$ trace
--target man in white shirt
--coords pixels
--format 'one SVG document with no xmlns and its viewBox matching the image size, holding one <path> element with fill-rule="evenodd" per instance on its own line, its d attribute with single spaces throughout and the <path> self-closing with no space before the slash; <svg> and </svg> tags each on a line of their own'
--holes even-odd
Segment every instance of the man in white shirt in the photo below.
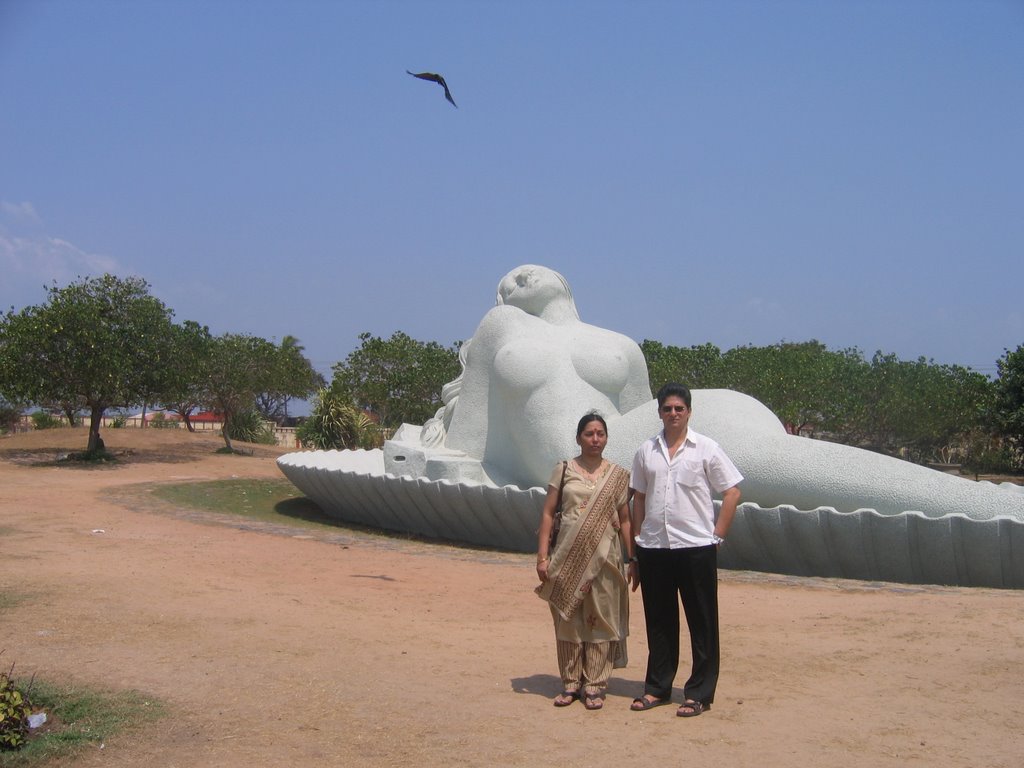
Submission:
<svg viewBox="0 0 1024 768">
<path fill-rule="evenodd" d="M 725 539 L 741 497 L 738 484 L 744 478 L 716 442 L 688 428 L 692 402 L 689 389 L 673 382 L 662 387 L 657 398 L 664 430 L 641 445 L 634 458 L 630 484 L 633 491 L 633 519 L 649 650 L 644 695 L 634 700 L 631 709 L 640 711 L 671 703 L 672 687 L 679 664 L 679 607 L 676 595 L 681 598 L 691 641 L 692 669 L 684 688 L 684 703 L 676 710 L 680 717 L 693 717 L 711 708 L 717 687 L 720 661 L 717 592 L 717 548 Z M 716 520 L 712 493 L 721 494 L 722 504 Z"/>
</svg>

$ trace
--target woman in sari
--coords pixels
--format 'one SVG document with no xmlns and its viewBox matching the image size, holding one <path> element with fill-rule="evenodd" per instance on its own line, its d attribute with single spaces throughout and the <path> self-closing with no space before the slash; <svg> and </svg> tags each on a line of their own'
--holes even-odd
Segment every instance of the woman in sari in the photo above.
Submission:
<svg viewBox="0 0 1024 768">
<path fill-rule="evenodd" d="M 638 576 L 627 501 L 629 472 L 602 457 L 608 439 L 606 421 L 593 411 L 582 418 L 577 427 L 578 456 L 555 467 L 549 483 L 538 536 L 537 573 L 542 583 L 535 591 L 549 603 L 554 622 L 559 670 L 563 689 L 553 702 L 556 707 L 568 706 L 582 696 L 587 710 L 601 709 L 612 667 L 625 665 L 625 643 L 628 632 L 628 581 L 636 588 Z M 560 531 L 553 549 L 548 545 L 561 500 Z M 629 574 L 624 570 L 624 551 Z"/>
</svg>

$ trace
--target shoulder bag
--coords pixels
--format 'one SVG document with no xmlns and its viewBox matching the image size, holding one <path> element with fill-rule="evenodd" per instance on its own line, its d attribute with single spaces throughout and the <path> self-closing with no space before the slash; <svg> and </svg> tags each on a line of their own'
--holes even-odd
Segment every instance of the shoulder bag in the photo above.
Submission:
<svg viewBox="0 0 1024 768">
<path fill-rule="evenodd" d="M 562 517 L 562 499 L 568 461 L 563 462 L 563 470 L 559 486 L 557 498 L 556 509 L 553 516 L 553 520 L 550 534 L 548 551 L 549 555 L 553 552 L 556 545 L 560 529 Z"/>
</svg>

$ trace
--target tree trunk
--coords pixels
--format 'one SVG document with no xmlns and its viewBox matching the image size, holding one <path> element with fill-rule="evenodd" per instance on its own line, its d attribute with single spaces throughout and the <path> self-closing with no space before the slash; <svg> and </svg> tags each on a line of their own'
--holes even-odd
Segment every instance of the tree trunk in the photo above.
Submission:
<svg viewBox="0 0 1024 768">
<path fill-rule="evenodd" d="M 222 415 L 223 422 L 222 423 L 222 434 L 228 451 L 233 453 L 234 449 L 229 434 L 230 412 L 225 410 Z"/>
<path fill-rule="evenodd" d="M 105 410 L 105 406 L 95 405 L 91 407 L 90 414 L 89 437 L 88 442 L 87 453 L 105 450 L 104 444 L 100 435 L 100 428 Z"/>
</svg>

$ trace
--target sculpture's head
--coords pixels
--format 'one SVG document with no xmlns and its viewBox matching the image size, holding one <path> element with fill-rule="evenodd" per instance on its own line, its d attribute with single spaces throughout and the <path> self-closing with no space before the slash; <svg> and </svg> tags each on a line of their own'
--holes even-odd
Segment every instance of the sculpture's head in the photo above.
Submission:
<svg viewBox="0 0 1024 768">
<path fill-rule="evenodd" d="M 498 286 L 496 304 L 514 306 L 532 315 L 539 316 L 551 305 L 556 303 L 569 304 L 573 315 L 578 319 L 578 315 L 569 285 L 562 275 L 546 267 L 534 265 L 523 265 L 514 269 L 503 277 Z"/>
</svg>

